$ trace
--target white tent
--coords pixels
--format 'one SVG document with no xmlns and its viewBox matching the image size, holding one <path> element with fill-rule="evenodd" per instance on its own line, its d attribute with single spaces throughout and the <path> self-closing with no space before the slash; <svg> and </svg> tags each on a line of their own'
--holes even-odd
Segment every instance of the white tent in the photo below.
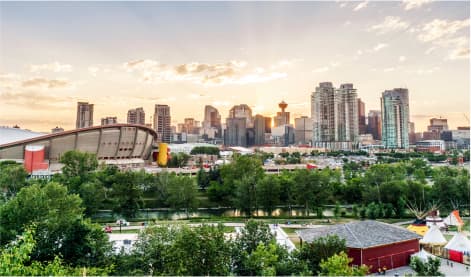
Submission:
<svg viewBox="0 0 471 277">
<path fill-rule="evenodd" d="M 446 226 L 442 218 L 438 216 L 429 216 L 427 217 L 426 218 L 426 224 L 429 229 L 432 225 L 436 225 L 440 228 L 446 228 Z"/>
<path fill-rule="evenodd" d="M 416 253 L 411 256 L 416 257 L 417 257 L 421 260 L 423 261 L 427 261 L 429 257 L 434 258 L 435 258 L 435 256 L 429 253 L 423 249 L 421 251 Z"/>
<path fill-rule="evenodd" d="M 445 249 L 447 249 L 462 252 L 470 252 L 471 250 L 471 243 L 469 239 L 464 235 L 460 233 L 458 233 L 446 244 Z"/>
<path fill-rule="evenodd" d="M 422 245 L 423 244 L 446 245 L 447 241 L 442 234 L 438 226 L 436 225 L 432 225 L 429 230 L 425 233 L 424 237 L 419 241 Z"/>
<path fill-rule="evenodd" d="M 463 224 L 463 222 L 459 215 L 459 212 L 455 210 L 456 211 L 452 211 L 444 220 L 444 223 L 448 225 L 449 226 L 462 226 Z"/>
</svg>

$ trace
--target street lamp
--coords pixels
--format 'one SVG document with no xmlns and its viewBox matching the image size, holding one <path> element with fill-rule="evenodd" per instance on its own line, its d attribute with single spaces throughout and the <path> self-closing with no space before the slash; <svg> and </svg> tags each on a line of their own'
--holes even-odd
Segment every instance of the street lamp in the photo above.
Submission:
<svg viewBox="0 0 471 277">
<path fill-rule="evenodd" d="M 122 220 L 119 220 L 120 234 L 122 232 L 121 229 L 122 224 Z"/>
</svg>

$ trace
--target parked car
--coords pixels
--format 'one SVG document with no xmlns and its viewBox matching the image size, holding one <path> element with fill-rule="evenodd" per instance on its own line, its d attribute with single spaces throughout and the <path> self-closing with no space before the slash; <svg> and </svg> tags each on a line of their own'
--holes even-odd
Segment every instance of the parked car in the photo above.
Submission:
<svg viewBox="0 0 471 277">
<path fill-rule="evenodd" d="M 118 219 L 116 222 L 117 225 L 125 226 L 129 226 L 131 224 L 124 219 Z"/>
</svg>

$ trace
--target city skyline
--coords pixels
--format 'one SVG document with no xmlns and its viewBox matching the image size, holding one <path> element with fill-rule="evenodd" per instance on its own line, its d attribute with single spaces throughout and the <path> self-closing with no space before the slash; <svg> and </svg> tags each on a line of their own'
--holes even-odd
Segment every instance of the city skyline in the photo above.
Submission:
<svg viewBox="0 0 471 277">
<path fill-rule="evenodd" d="M 441 116 L 448 119 L 450 129 L 469 124 L 465 116 L 469 116 L 469 2 L 332 2 L 297 3 L 162 3 L 158 2 L 72 3 L 59 2 L 49 3 L 0 3 L 1 23 L 0 125 L 15 126 L 45 132 L 56 126 L 74 129 L 76 102 L 85 101 L 94 104 L 94 123 L 108 116 L 117 116 L 119 122 L 126 122 L 127 110 L 142 106 L 146 114 L 145 122 L 149 122 L 155 104 L 170 105 L 173 126 L 187 118 L 203 121 L 205 105 L 212 105 L 220 111 L 222 122 L 228 117 L 230 107 L 247 103 L 255 114 L 274 117 L 279 110 L 278 103 L 283 99 L 288 105 L 292 125 L 297 117 L 310 116 L 310 96 L 320 82 L 332 82 L 335 86 L 352 82 L 365 106 L 365 113 L 381 109 L 380 98 L 383 91 L 395 88 L 408 88 L 410 103 L 410 117 L 417 131 L 426 131 L 429 119 Z"/>
</svg>

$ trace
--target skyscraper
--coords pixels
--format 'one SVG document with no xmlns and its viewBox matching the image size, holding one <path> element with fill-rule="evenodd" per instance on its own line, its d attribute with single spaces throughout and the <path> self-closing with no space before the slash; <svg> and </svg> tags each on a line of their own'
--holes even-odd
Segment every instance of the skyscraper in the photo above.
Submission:
<svg viewBox="0 0 471 277">
<path fill-rule="evenodd" d="M 106 118 L 101 118 L 101 125 L 103 126 L 108 125 L 117 124 L 117 117 L 104 117 Z"/>
<path fill-rule="evenodd" d="M 265 123 L 265 117 L 262 115 L 257 114 L 255 117 L 254 122 L 254 136 L 255 136 L 254 140 L 254 144 L 257 145 L 261 145 L 265 144 L 265 128 L 266 130 Z"/>
<path fill-rule="evenodd" d="M 377 110 L 370 110 L 368 114 L 368 123 L 367 132 L 371 134 L 372 134 L 374 140 L 381 140 L 382 134 L 382 128 L 381 111 Z"/>
<path fill-rule="evenodd" d="M 246 128 L 251 128 L 253 125 L 252 111 L 250 107 L 248 105 L 244 104 L 239 104 L 241 105 L 236 105 L 231 108 L 229 112 L 229 118 L 245 118 L 246 120 Z"/>
<path fill-rule="evenodd" d="M 217 109 L 212 106 L 206 104 L 204 114 L 204 119 L 202 123 L 203 136 L 207 138 L 208 139 L 220 138 L 222 136 L 221 123 L 221 117 Z"/>
<path fill-rule="evenodd" d="M 145 125 L 145 113 L 142 107 L 137 108 L 128 110 L 127 117 L 127 123 L 130 124 L 136 124 Z"/>
<path fill-rule="evenodd" d="M 171 122 L 170 107 L 167 105 L 163 105 L 157 104 L 155 105 L 154 118 L 154 129 L 156 130 L 157 134 L 157 141 L 160 142 L 164 142 L 169 143 L 171 140 L 171 128 L 170 124 Z"/>
<path fill-rule="evenodd" d="M 270 117 L 264 117 L 265 121 L 265 133 L 271 133 L 272 122 L 272 118 Z"/>
<path fill-rule="evenodd" d="M 295 143 L 298 144 L 308 144 L 311 142 L 312 138 L 312 119 L 306 116 L 303 116 L 299 118 L 295 118 Z"/>
<path fill-rule="evenodd" d="M 359 134 L 366 134 L 367 127 L 366 126 L 365 108 L 365 104 L 362 100 L 361 102 L 361 98 L 358 98 L 358 124 Z"/>
<path fill-rule="evenodd" d="M 331 142 L 335 140 L 335 129 L 334 100 L 335 90 L 331 82 L 324 82 L 319 84 L 319 85 L 311 95 L 311 117 L 313 121 L 313 143 Z"/>
<path fill-rule="evenodd" d="M 337 89 L 334 98 L 335 103 L 334 107 L 335 129 L 335 141 L 343 142 L 348 141 L 356 141 L 359 133 L 358 126 L 358 105 L 356 89 L 353 88 L 353 84 L 341 84 L 339 89 Z"/>
<path fill-rule="evenodd" d="M 226 121 L 226 130 L 224 136 L 224 144 L 227 146 L 243 146 L 243 147 L 247 146 L 247 138 L 246 134 L 247 130 L 246 125 L 247 122 L 245 118 L 241 117 L 242 118 L 227 118 Z"/>
<path fill-rule="evenodd" d="M 382 129 L 382 137 L 383 145 L 387 148 L 402 148 L 407 149 L 409 146 L 409 136 L 408 125 L 410 121 L 409 118 L 409 96 L 408 89 L 402 88 L 396 88 L 392 90 L 387 90 L 382 93 L 381 101 Z"/>
<path fill-rule="evenodd" d="M 290 122 L 290 113 L 285 111 L 288 105 L 285 101 L 283 101 L 279 103 L 279 107 L 281 110 L 281 112 L 277 112 L 277 114 L 274 118 L 274 127 L 283 126 L 281 125 L 289 124 Z"/>
<path fill-rule="evenodd" d="M 93 126 L 93 109 L 94 105 L 87 102 L 79 102 L 78 101 L 77 106 L 76 129 L 77 128 L 84 128 Z"/>
</svg>

